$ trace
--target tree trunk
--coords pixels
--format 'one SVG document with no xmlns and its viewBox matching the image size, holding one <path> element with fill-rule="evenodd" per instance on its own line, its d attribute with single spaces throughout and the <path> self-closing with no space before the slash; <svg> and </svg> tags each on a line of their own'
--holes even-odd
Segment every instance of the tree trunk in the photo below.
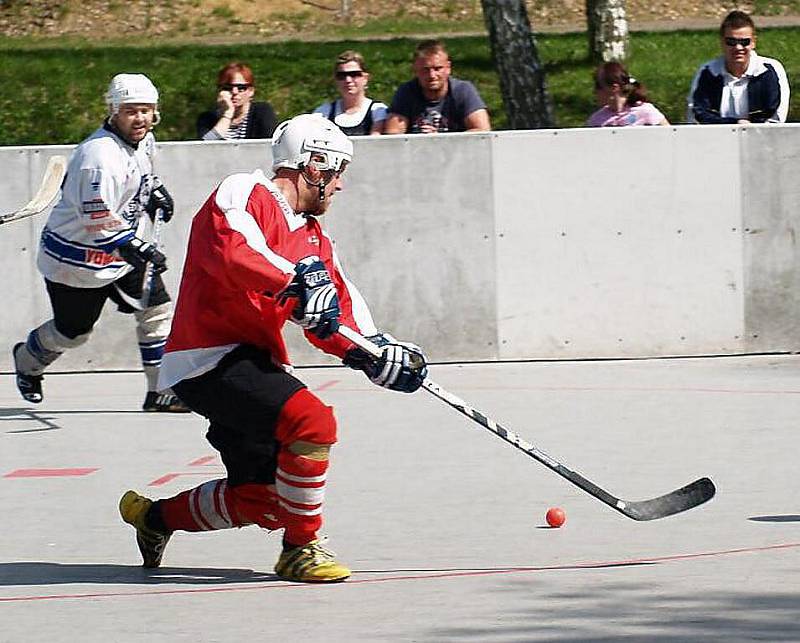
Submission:
<svg viewBox="0 0 800 643">
<path fill-rule="evenodd" d="M 628 28 L 625 5 L 625 0 L 586 0 L 586 9 L 590 58 L 595 63 L 615 61 L 622 62 L 627 58 L 628 50 Z"/>
<path fill-rule="evenodd" d="M 536 43 L 531 28 L 524 0 L 481 0 L 485 22 L 487 27 L 492 53 L 499 78 L 504 107 L 507 113 L 509 126 L 513 129 L 530 129 L 554 127 L 554 120 L 547 94 L 544 69 L 539 59 Z"/>
</svg>

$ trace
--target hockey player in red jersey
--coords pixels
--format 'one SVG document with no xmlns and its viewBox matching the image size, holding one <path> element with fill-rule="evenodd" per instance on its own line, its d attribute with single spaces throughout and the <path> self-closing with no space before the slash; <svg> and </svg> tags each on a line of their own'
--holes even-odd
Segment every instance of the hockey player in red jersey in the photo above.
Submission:
<svg viewBox="0 0 800 643">
<path fill-rule="evenodd" d="M 341 177 L 352 157 L 352 143 L 333 123 L 318 115 L 300 115 L 277 126 L 272 143 L 274 177 L 270 180 L 260 171 L 229 176 L 218 186 L 194 218 L 176 309 L 159 380 L 161 387 L 171 387 L 188 406 L 209 420 L 207 439 L 220 452 L 228 477 L 211 481 L 167 499 L 152 501 L 130 490 L 119 500 L 122 520 L 134 526 L 144 567 L 157 567 L 173 531 L 208 531 L 254 524 L 270 530 L 284 529 L 283 550 L 274 569 L 283 579 L 306 582 L 342 581 L 351 574 L 319 540 L 330 447 L 337 441 L 334 413 L 286 369 L 289 361 L 281 330 L 287 320 L 302 326 L 309 341 L 326 352 L 341 357 L 346 365 L 363 370 L 374 383 L 395 390 L 412 393 L 422 384 L 428 368 L 420 348 L 378 332 L 363 298 L 345 277 L 332 246 L 318 219 L 328 208 L 335 192 L 342 189 Z M 382 357 L 376 361 L 336 332 L 340 322 L 357 330 L 382 347 Z"/>
</svg>

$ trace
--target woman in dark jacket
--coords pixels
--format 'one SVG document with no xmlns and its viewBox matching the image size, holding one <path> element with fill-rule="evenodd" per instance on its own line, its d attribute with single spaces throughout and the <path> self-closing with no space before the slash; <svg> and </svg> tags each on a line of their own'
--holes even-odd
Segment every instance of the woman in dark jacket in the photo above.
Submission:
<svg viewBox="0 0 800 643">
<path fill-rule="evenodd" d="M 268 102 L 253 102 L 255 91 L 254 77 L 250 67 L 240 62 L 232 62 L 221 69 L 217 78 L 218 93 L 217 98 L 217 108 L 203 113 L 197 118 L 197 136 L 204 140 L 214 140 L 252 138 L 270 138 L 276 126 L 276 115 Z"/>
</svg>

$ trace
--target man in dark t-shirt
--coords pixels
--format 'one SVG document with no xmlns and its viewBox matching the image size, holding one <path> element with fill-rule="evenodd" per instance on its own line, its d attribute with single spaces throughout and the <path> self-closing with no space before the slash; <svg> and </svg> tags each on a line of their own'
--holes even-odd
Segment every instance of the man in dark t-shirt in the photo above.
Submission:
<svg viewBox="0 0 800 643">
<path fill-rule="evenodd" d="M 477 131 L 489 131 L 491 127 L 489 115 L 485 104 L 471 82 L 450 77 L 451 64 L 443 43 L 436 40 L 428 40 L 420 43 L 415 50 L 413 67 L 416 78 L 400 85 L 393 98 L 384 130 L 385 134 Z"/>
</svg>

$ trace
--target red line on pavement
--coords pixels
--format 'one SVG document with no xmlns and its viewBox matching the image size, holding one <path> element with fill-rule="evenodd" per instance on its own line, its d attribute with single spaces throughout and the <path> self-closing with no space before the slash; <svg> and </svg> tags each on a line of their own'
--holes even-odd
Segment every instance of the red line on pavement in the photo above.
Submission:
<svg viewBox="0 0 800 643">
<path fill-rule="evenodd" d="M 207 455 L 209 456 L 204 456 L 197 459 L 189 463 L 187 466 L 201 466 L 215 462 L 217 459 L 217 455 Z"/>
<path fill-rule="evenodd" d="M 180 472 L 172 472 L 164 475 L 150 482 L 147 486 L 161 486 L 181 476 L 205 476 L 209 475 L 209 470 L 202 470 L 204 471 Z"/>
<path fill-rule="evenodd" d="M 98 470 L 98 468 L 61 468 L 57 469 L 45 468 L 17 469 L 4 475 L 3 478 L 30 478 L 53 477 L 59 477 L 82 476 L 88 475 Z"/>
<path fill-rule="evenodd" d="M 637 558 L 605 561 L 581 562 L 548 566 L 522 567 L 512 567 L 499 569 L 435 571 L 376 578 L 352 579 L 334 585 L 344 587 L 360 584 L 370 584 L 390 582 L 473 577 L 551 571 L 604 568 L 677 561 L 745 553 L 755 553 L 796 548 L 800 548 L 800 542 L 762 546 L 644 558 Z M 275 582 L 208 588 L 195 588 L 94 593 L 0 597 L 0 602 L 18 602 L 69 599 L 91 599 L 117 597 L 230 592 L 277 589 L 319 589 L 325 584 L 292 583 L 284 581 Z"/>
<path fill-rule="evenodd" d="M 316 387 L 315 388 L 316 391 L 320 391 L 325 390 L 329 388 L 331 388 L 340 382 L 340 380 L 330 380 Z"/>
</svg>

